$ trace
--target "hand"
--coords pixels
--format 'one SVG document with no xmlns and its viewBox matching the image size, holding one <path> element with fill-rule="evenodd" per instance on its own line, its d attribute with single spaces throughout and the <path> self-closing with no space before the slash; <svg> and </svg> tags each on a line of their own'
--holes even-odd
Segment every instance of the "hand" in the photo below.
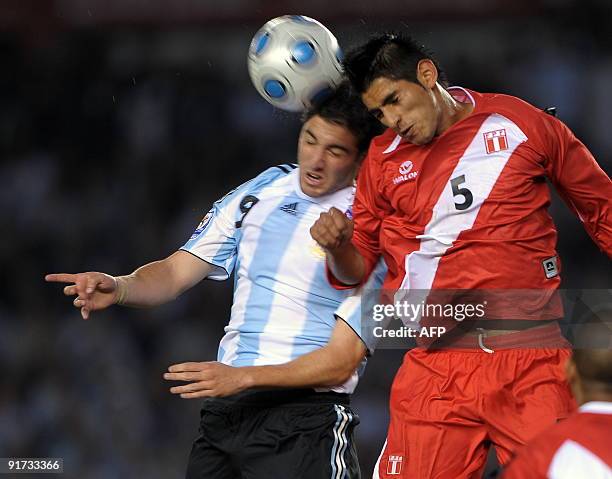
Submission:
<svg viewBox="0 0 612 479">
<path fill-rule="evenodd" d="M 353 230 L 353 222 L 337 208 L 333 207 L 326 213 L 321 213 L 319 218 L 310 229 L 311 236 L 326 251 L 331 252 L 341 248 L 351 241 Z"/>
<path fill-rule="evenodd" d="M 77 295 L 77 298 L 73 301 L 73 305 L 80 310 L 83 319 L 88 319 L 90 312 L 107 308 L 107 307 L 116 303 L 118 291 L 116 278 L 109 275 L 97 272 L 86 272 L 88 273 L 68 274 L 63 273 L 57 274 L 49 274 L 44 277 L 47 282 L 75 283 L 64 288 L 64 293 L 67 297 Z"/>
<path fill-rule="evenodd" d="M 185 381 L 189 384 L 169 388 L 172 394 L 180 394 L 181 398 L 189 399 L 205 397 L 223 397 L 238 393 L 249 387 L 249 377 L 246 368 L 234 367 L 217 362 L 189 362 L 170 366 L 167 373 L 163 374 L 164 380 Z"/>
</svg>

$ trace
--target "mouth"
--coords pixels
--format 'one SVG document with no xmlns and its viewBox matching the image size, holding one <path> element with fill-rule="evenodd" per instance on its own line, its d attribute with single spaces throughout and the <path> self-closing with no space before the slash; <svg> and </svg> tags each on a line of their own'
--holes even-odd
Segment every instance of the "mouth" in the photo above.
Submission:
<svg viewBox="0 0 612 479">
<path fill-rule="evenodd" d="M 324 179 L 323 176 L 316 173 L 310 172 L 306 172 L 306 174 L 304 175 L 306 183 L 311 186 L 316 187 L 321 185 L 322 184 Z"/>
<path fill-rule="evenodd" d="M 414 124 L 412 125 L 399 133 L 400 136 L 405 139 L 409 139 L 411 131 L 413 130 Z"/>
</svg>

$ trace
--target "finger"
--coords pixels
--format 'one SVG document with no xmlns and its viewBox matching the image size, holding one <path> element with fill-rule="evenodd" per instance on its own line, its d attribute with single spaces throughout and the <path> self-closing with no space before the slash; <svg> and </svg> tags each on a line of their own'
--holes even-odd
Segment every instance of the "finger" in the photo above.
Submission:
<svg viewBox="0 0 612 479">
<path fill-rule="evenodd" d="M 335 207 L 331 207 L 328 211 L 329 215 L 333 217 L 333 216 L 337 216 L 340 215 L 344 216 L 342 212 L 337 208 Z"/>
<path fill-rule="evenodd" d="M 326 233 L 321 234 L 317 241 L 324 248 L 334 248 L 338 246 L 341 238 L 328 232 L 324 232 Z"/>
<path fill-rule="evenodd" d="M 163 377 L 167 380 L 180 381 L 188 381 L 201 380 L 202 378 L 198 372 L 181 372 L 179 373 L 164 373 Z"/>
<path fill-rule="evenodd" d="M 195 382 L 183 385 L 171 387 L 169 391 L 173 394 L 180 394 L 194 392 L 211 389 L 211 387 L 207 385 L 207 383 L 199 381 L 201 382 Z"/>
<path fill-rule="evenodd" d="M 45 277 L 45 281 L 50 282 L 69 282 L 73 283 L 76 282 L 77 276 L 76 274 L 57 273 L 59 274 L 47 274 Z"/>
<path fill-rule="evenodd" d="M 84 320 L 87 320 L 89 317 L 90 310 L 84 307 L 82 308 L 81 309 L 81 315 Z"/>
<path fill-rule="evenodd" d="M 211 390 L 202 390 L 202 391 L 186 393 L 180 394 L 180 397 L 184 399 L 193 399 L 207 397 L 214 397 L 215 393 Z"/>
<path fill-rule="evenodd" d="M 93 275 L 88 277 L 86 285 L 86 294 L 90 294 L 94 292 L 96 287 L 101 281 L 99 277 Z"/>
<path fill-rule="evenodd" d="M 341 211 L 336 208 L 332 208 L 330 211 L 330 217 L 334 225 L 341 231 L 345 231 L 350 220 Z"/>
<path fill-rule="evenodd" d="M 169 372 L 183 372 L 192 371 L 190 372 L 200 371 L 204 369 L 206 363 L 194 362 L 189 362 L 185 363 L 182 363 L 171 365 L 168 369 Z"/>
<path fill-rule="evenodd" d="M 63 291 L 65 296 L 72 296 L 76 294 L 77 294 L 75 285 L 69 285 L 71 286 L 66 286 Z"/>
<path fill-rule="evenodd" d="M 79 275 L 76 280 L 76 285 L 75 283 L 77 293 L 81 296 L 85 298 L 87 298 L 88 295 L 86 291 L 87 289 L 88 276 L 86 275 Z"/>
<path fill-rule="evenodd" d="M 322 234 L 326 232 L 337 236 L 341 234 L 344 225 L 340 225 L 329 215 L 321 219 L 320 231 Z"/>
</svg>

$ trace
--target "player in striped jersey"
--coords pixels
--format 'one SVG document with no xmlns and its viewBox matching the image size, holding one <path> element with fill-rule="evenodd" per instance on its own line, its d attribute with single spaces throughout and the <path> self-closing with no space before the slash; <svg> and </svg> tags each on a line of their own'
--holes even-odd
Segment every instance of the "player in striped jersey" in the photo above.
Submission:
<svg viewBox="0 0 612 479">
<path fill-rule="evenodd" d="M 351 90 L 345 86 L 306 113 L 298 142 L 298 165 L 289 164 L 272 167 L 230 192 L 215 203 L 185 245 L 168 258 L 143 266 L 130 275 L 114 277 L 102 273 L 60 274 L 48 275 L 46 280 L 75 283 L 65 288 L 65 295 L 78 295 L 74 303 L 86 320 L 91 312 L 116 304 L 131 306 L 154 306 L 171 300 L 203 279 L 226 280 L 234 271 L 235 283 L 231 317 L 218 349 L 218 362 L 189 362 L 171 366 L 164 377 L 169 380 L 186 382 L 170 389 L 184 398 L 207 398 L 203 406 L 200 433 L 194 444 L 187 471 L 187 478 L 260 478 L 277 476 L 297 478 L 359 477 L 359 467 L 353 441 L 353 428 L 360 422 L 349 406 L 349 395 L 355 389 L 367 346 L 361 338 L 359 307 L 337 321 L 333 312 L 354 292 L 334 290 L 325 279 L 325 256 L 308 231 L 318 216 L 333 207 L 348 213 L 352 205 L 355 175 L 377 125 Z"/>
<path fill-rule="evenodd" d="M 359 175 L 354 208 L 354 225 L 333 209 L 313 226 L 313 236 L 326 251 L 331 280 L 338 288 L 363 282 L 381 254 L 389 267 L 384 288 L 403 291 L 466 290 L 494 298 L 482 320 L 465 322 L 434 344 L 438 351 L 421 347 L 409 351 L 395 379 L 391 392 L 388 438 L 375 471 L 376 477 L 460 478 L 478 477 L 484 466 L 489 445 L 494 443 L 499 461 L 506 464 L 515 449 L 576 408 L 562 368 L 570 355 L 569 343 L 562 337 L 556 320 L 563 315 L 555 291 L 560 285 L 560 264 L 555 250 L 556 230 L 547 210 L 551 198 L 544 178 L 548 177 L 583 223 L 590 236 L 605 253 L 612 255 L 611 183 L 584 145 L 557 119 L 519 99 L 505 95 L 487 94 L 444 86 L 436 62 L 416 42 L 391 35 L 380 35 L 346 56 L 345 69 L 368 109 L 389 129 L 373 140 Z M 460 324 L 451 318 L 445 326 L 449 329 Z M 504 297 L 490 291 L 513 290 Z"/>
</svg>

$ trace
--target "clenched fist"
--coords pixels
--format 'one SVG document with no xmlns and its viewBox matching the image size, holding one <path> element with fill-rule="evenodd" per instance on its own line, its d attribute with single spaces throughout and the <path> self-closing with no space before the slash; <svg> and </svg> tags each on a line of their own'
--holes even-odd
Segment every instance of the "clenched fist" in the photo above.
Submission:
<svg viewBox="0 0 612 479">
<path fill-rule="evenodd" d="M 319 218 L 310 229 L 311 236 L 326 251 L 332 252 L 346 246 L 351 240 L 353 232 L 353 221 L 335 207 L 332 207 L 327 213 L 321 213 Z"/>
</svg>

